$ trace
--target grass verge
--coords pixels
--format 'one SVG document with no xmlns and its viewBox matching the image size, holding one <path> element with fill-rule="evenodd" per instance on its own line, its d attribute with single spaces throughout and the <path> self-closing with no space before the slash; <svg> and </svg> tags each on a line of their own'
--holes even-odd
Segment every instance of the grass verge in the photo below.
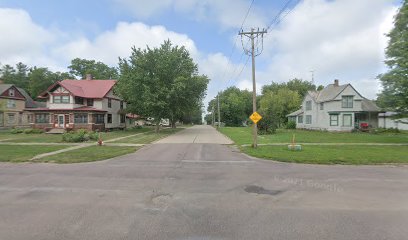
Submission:
<svg viewBox="0 0 408 240">
<path fill-rule="evenodd" d="M 21 162 L 28 161 L 33 157 L 39 154 L 50 152 L 62 149 L 68 147 L 66 146 L 26 146 L 4 145 L 0 145 L 0 162 Z"/>
<path fill-rule="evenodd" d="M 289 151 L 286 146 L 260 146 L 256 149 L 249 147 L 241 147 L 242 151 L 250 155 L 255 157 L 275 160 L 285 162 L 317 164 L 353 164 L 357 165 L 370 164 L 404 163 L 408 163 L 408 146 L 354 146 L 346 145 L 326 146 L 302 145 L 302 151 Z"/>
<path fill-rule="evenodd" d="M 276 134 L 266 135 L 260 135 L 258 138 L 258 143 L 266 144 L 271 143 L 290 143 L 294 133 L 298 143 L 408 143 L 408 133 L 404 132 L 398 133 L 381 133 L 375 134 L 359 132 L 354 133 L 342 132 L 309 131 L 305 130 L 294 130 L 278 129 Z M 252 132 L 250 127 L 225 127 L 220 129 L 221 132 L 231 138 L 237 145 L 252 144 Z"/>
<path fill-rule="evenodd" d="M 79 149 L 57 154 L 42 158 L 37 161 L 42 162 L 65 163 L 70 163 L 89 162 L 103 160 L 123 155 L 127 154 L 132 153 L 139 149 L 141 147 L 133 147 L 111 146 L 92 146 L 88 147 L 82 148 Z"/>
</svg>

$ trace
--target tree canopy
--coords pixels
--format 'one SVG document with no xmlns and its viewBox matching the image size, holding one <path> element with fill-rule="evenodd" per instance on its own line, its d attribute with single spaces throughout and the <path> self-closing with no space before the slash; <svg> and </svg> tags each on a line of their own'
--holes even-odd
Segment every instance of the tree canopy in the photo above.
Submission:
<svg viewBox="0 0 408 240">
<path fill-rule="evenodd" d="M 381 107 L 399 112 L 403 114 L 408 114 L 408 26 L 408 1 L 405 0 L 395 17 L 394 23 L 394 27 L 388 35 L 389 41 L 386 51 L 386 59 L 385 63 L 389 68 L 389 72 L 379 75 L 379 78 L 384 89 L 378 98 L 378 103 Z"/>
<path fill-rule="evenodd" d="M 295 78 L 287 82 L 279 83 L 272 82 L 270 85 L 267 85 L 263 86 L 262 90 L 262 94 L 264 94 L 269 91 L 277 92 L 276 91 L 284 88 L 297 92 L 300 96 L 302 98 L 306 95 L 307 91 L 312 90 L 316 90 L 316 86 L 311 82 L 304 80 Z"/>
<path fill-rule="evenodd" d="M 195 110 L 201 106 L 207 87 L 209 80 L 207 76 L 198 74 L 198 68 L 185 47 L 173 46 L 170 41 L 166 41 L 158 48 L 152 48 L 140 49 L 132 48 L 132 55 L 127 59 L 120 59 L 119 64 L 120 76 L 115 90 L 123 99 L 129 103 L 128 107 L 128 111 L 141 115 L 155 118 L 156 122 L 163 118 L 169 118 L 173 126 L 175 126 L 175 121 L 180 120 L 187 113 Z"/>
<path fill-rule="evenodd" d="M 252 93 L 246 90 L 241 90 L 236 87 L 230 87 L 225 90 L 219 93 L 221 122 L 225 123 L 226 126 L 242 126 L 248 119 L 248 118 L 252 113 Z M 210 101 L 207 110 L 208 112 L 212 112 L 213 105 L 215 108 L 215 121 L 218 121 L 217 100 L 215 97 L 214 99 Z M 205 118 L 208 123 L 213 117 L 209 116 Z"/>
<path fill-rule="evenodd" d="M 104 63 L 99 61 L 83 59 L 79 58 L 74 58 L 76 59 L 71 60 L 71 65 L 68 66 L 69 72 L 73 75 L 78 78 L 85 79 L 87 74 L 91 74 L 92 75 L 94 79 L 117 79 L 118 77 L 118 72 L 116 68 L 114 67 L 110 67 Z"/>
</svg>

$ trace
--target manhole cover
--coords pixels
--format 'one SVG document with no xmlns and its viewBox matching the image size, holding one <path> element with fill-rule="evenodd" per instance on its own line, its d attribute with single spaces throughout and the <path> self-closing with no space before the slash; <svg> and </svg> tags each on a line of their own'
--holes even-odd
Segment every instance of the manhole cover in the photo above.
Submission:
<svg viewBox="0 0 408 240">
<path fill-rule="evenodd" d="M 263 194 L 270 195 L 277 195 L 283 192 L 282 190 L 272 190 L 264 189 L 263 187 L 254 185 L 248 185 L 250 186 L 246 186 L 244 190 L 249 193 Z"/>
</svg>

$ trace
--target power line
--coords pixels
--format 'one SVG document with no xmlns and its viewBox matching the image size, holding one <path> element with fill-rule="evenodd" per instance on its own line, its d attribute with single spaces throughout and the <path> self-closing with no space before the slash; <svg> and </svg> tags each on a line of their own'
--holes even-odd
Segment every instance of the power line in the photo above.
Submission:
<svg viewBox="0 0 408 240">
<path fill-rule="evenodd" d="M 231 63 L 231 59 L 236 47 L 236 46 L 239 36 L 237 35 L 236 37 L 230 53 L 228 58 L 227 65 L 227 66 L 223 74 L 222 79 L 225 79 L 226 74 L 229 68 L 229 66 Z M 250 12 L 254 2 L 254 0 L 252 0 L 248 9 L 241 24 L 240 30 L 242 30 L 245 22 Z M 226 85 L 228 85 L 229 80 L 228 78 Z"/>
</svg>

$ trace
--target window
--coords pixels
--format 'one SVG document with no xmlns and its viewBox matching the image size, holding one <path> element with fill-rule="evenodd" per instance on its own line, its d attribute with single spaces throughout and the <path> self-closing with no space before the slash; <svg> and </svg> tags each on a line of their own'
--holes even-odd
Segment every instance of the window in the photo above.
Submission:
<svg viewBox="0 0 408 240">
<path fill-rule="evenodd" d="M 95 117 L 95 123 L 98 124 L 104 124 L 105 121 L 104 120 L 105 115 L 103 114 L 98 114 L 94 115 Z"/>
<path fill-rule="evenodd" d="M 120 123 L 125 123 L 126 115 L 125 114 L 121 114 L 120 117 Z"/>
<path fill-rule="evenodd" d="M 87 106 L 93 106 L 94 104 L 94 100 L 92 99 L 87 99 Z"/>
<path fill-rule="evenodd" d="M 352 125 L 352 114 L 344 114 L 343 117 L 343 126 L 346 127 L 351 127 Z"/>
<path fill-rule="evenodd" d="M 8 114 L 8 124 L 14 124 L 15 122 L 15 114 Z"/>
<path fill-rule="evenodd" d="M 353 108 L 353 96 L 342 96 L 342 108 Z"/>
<path fill-rule="evenodd" d="M 120 101 L 120 109 L 123 109 L 123 101 Z"/>
<path fill-rule="evenodd" d="M 332 114 L 331 116 L 330 114 L 330 126 L 338 126 L 338 115 L 336 114 L 337 115 Z"/>
<path fill-rule="evenodd" d="M 303 116 L 298 116 L 298 123 L 303 123 Z"/>
<path fill-rule="evenodd" d="M 57 96 L 53 96 L 53 103 L 70 103 L 70 97 L 67 95 L 61 95 Z"/>
<path fill-rule="evenodd" d="M 324 103 L 320 103 L 320 110 L 324 110 Z"/>
<path fill-rule="evenodd" d="M 112 102 L 110 98 L 108 100 L 108 108 L 111 108 L 112 106 Z"/>
<path fill-rule="evenodd" d="M 306 110 L 311 110 L 312 108 L 312 102 L 310 101 L 306 101 Z"/>
<path fill-rule="evenodd" d="M 81 97 L 75 97 L 75 104 L 79 104 L 83 105 L 84 103 L 84 99 Z"/>
<path fill-rule="evenodd" d="M 74 123 L 79 124 L 87 124 L 88 122 L 88 114 L 86 113 L 78 113 L 74 114 Z"/>
<path fill-rule="evenodd" d="M 8 99 L 7 102 L 7 108 L 16 108 L 16 101 L 13 99 Z"/>
<path fill-rule="evenodd" d="M 112 114 L 108 114 L 107 117 L 107 123 L 112 123 Z"/>
<path fill-rule="evenodd" d="M 305 120 L 306 124 L 311 124 L 312 122 L 312 116 L 310 115 L 306 115 L 306 119 Z"/>
<path fill-rule="evenodd" d="M 43 114 L 35 114 L 35 122 L 38 123 L 49 123 L 49 114 L 45 113 L 41 113 Z"/>
<path fill-rule="evenodd" d="M 11 88 L 10 90 L 9 88 L 9 96 L 11 96 L 11 97 L 15 96 L 15 90 Z"/>
</svg>

